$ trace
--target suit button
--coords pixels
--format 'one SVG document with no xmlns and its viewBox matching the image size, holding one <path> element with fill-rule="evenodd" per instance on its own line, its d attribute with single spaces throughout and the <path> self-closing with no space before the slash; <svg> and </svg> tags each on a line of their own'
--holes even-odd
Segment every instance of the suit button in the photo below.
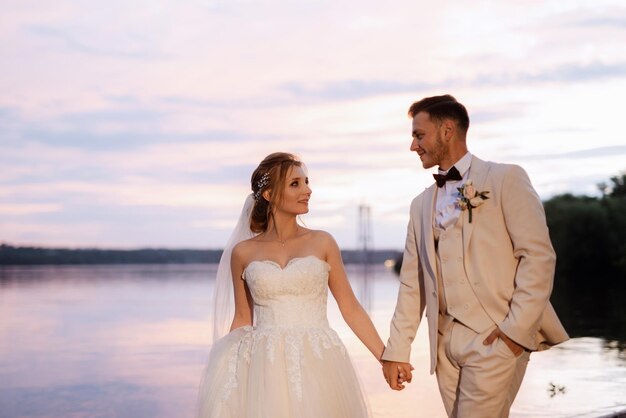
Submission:
<svg viewBox="0 0 626 418">
<path fill-rule="evenodd" d="M 467 304 L 466 304 L 462 307 L 466 310 L 469 309 L 469 305 Z"/>
</svg>

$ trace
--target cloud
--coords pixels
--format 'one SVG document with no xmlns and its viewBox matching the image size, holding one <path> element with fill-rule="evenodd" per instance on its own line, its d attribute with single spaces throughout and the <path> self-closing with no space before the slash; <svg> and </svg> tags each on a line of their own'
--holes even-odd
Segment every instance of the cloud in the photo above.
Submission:
<svg viewBox="0 0 626 418">
<path fill-rule="evenodd" d="M 19 116 L 18 110 L 14 108 L 0 108 L 0 126 L 5 125 L 5 131 L 0 133 L 0 143 L 13 147 L 22 142 L 36 142 L 47 145 L 97 151 L 123 150 L 129 152 L 151 145 L 162 143 L 217 142 L 238 142 L 254 140 L 262 141 L 268 138 L 267 134 L 251 134 L 247 132 L 230 129 L 210 129 L 210 122 L 200 120 L 197 124 L 190 120 L 189 114 L 175 109 L 160 109 L 156 106 L 135 106 L 130 109 L 127 105 L 129 98 L 121 99 L 124 105 L 102 107 L 96 110 L 77 112 L 60 112 L 54 116 L 28 118 Z M 177 119 L 179 115 L 184 115 L 182 119 Z M 188 123 L 185 128 L 185 117 Z"/>
<path fill-rule="evenodd" d="M 623 9 L 602 0 L 591 5 L 576 3 L 532 7 L 511 1 L 488 5 L 460 5 L 452 9 L 406 1 L 392 8 L 369 1 L 355 5 L 324 1 L 286 4 L 280 1 L 163 2 L 147 9 L 144 4 L 114 0 L 103 7 L 92 1 L 45 3 L 26 0 L 7 4 L 0 33 L 0 59 L 4 70 L 0 85 L 0 210 L 4 207 L 2 233 L 11 222 L 11 236 L 17 239 L 97 244 L 142 245 L 221 245 L 249 187 L 249 174 L 267 153 L 282 149 L 300 154 L 309 168 L 314 191 L 311 224 L 333 227 L 342 239 L 353 242 L 355 206 L 368 201 L 376 214 L 377 241 L 397 242 L 386 231 L 404 230 L 405 205 L 433 180 L 408 150 L 410 139 L 407 105 L 423 96 L 449 91 L 469 106 L 472 122 L 472 151 L 483 158 L 523 163 L 535 178 L 542 194 L 566 190 L 571 173 L 607 176 L 623 166 L 623 142 L 613 122 L 620 119 L 619 97 L 626 95 L 626 57 L 620 41 L 624 26 Z M 547 163 L 557 166 L 548 175 L 544 169 Z M 579 102 L 592 103 L 587 110 Z"/>
<path fill-rule="evenodd" d="M 189 133 L 170 131 L 156 127 L 150 127 L 149 124 L 133 129 L 120 121 L 111 120 L 111 126 L 104 122 L 99 124 L 95 122 L 93 128 L 70 127 L 66 129 L 38 127 L 36 129 L 30 128 L 24 128 L 21 132 L 25 140 L 50 145 L 71 147 L 77 149 L 81 149 L 97 151 L 109 151 L 116 150 L 130 152 L 138 150 L 147 146 L 163 143 L 218 142 L 228 141 L 233 142 L 250 140 L 250 136 L 237 131 L 206 131 L 193 134 Z M 120 123 L 113 127 L 114 123 Z"/>
<path fill-rule="evenodd" d="M 45 203 L 41 204 L 25 203 L 4 203 L 0 201 L 0 216 L 13 216 L 17 215 L 22 216 L 26 216 L 38 213 L 58 212 L 61 208 L 61 205 L 57 204 Z"/>
<path fill-rule="evenodd" d="M 626 76 L 626 62 L 620 62 L 611 64 L 607 64 L 597 61 L 589 64 L 569 63 L 561 65 L 555 68 L 544 70 L 536 73 L 522 74 L 515 77 L 518 81 L 523 83 L 532 82 L 574 82 L 599 80 L 609 78 L 621 78 Z"/>
<path fill-rule="evenodd" d="M 292 97 L 302 99 L 333 100 L 353 100 L 375 96 L 415 91 L 426 90 L 439 86 L 441 83 L 426 84 L 428 83 L 406 82 L 398 82 L 387 80 L 341 80 L 330 82 L 314 84 L 306 83 L 288 83 L 277 88 L 288 92 Z"/>
<path fill-rule="evenodd" d="M 240 208 L 245 191 L 239 194 L 231 193 L 232 199 L 215 198 L 217 196 L 206 196 L 207 204 L 200 206 L 196 206 L 161 204 L 168 203 L 165 195 L 160 202 L 135 201 L 130 202 L 120 199 L 115 195 L 109 196 L 109 202 L 101 203 L 101 197 L 95 191 L 93 195 L 83 195 L 81 199 L 66 197 L 62 192 L 55 197 L 64 202 L 57 212 L 21 213 L 2 214 L 0 225 L 3 241 L 21 244 L 46 242 L 50 244 L 69 246 L 83 245 L 97 247 L 123 247 L 128 248 L 162 246 L 204 248 L 210 247 L 217 248 L 224 244 L 236 220 L 236 208 Z M 211 197 L 218 206 L 223 205 L 228 207 L 212 207 Z"/>
<path fill-rule="evenodd" d="M 159 99 L 160 102 L 167 105 L 173 105 L 183 107 L 188 107 L 211 110 L 221 110 L 225 108 L 238 110 L 239 109 L 247 111 L 251 109 L 265 108 L 283 106 L 293 103 L 292 99 L 287 98 L 280 89 L 275 89 L 274 94 L 265 94 L 261 96 L 230 99 L 226 97 L 219 98 L 207 98 L 188 96 L 165 96 Z"/>
<path fill-rule="evenodd" d="M 58 122 L 62 124 L 68 124 L 74 126 L 92 127 L 95 126 L 96 128 L 100 125 L 106 125 L 128 127 L 135 125 L 142 126 L 149 126 L 154 124 L 166 117 L 166 113 L 162 110 L 148 109 L 134 108 L 125 108 L 103 109 L 74 113 L 68 113 L 60 114 L 57 118 Z"/>
<path fill-rule="evenodd" d="M 601 147 L 598 147 L 560 153 L 540 154 L 529 154 L 517 157 L 518 159 L 525 160 L 543 160 L 566 159 L 594 159 L 608 157 L 614 157 L 622 155 L 626 155 L 626 146 L 605 146 Z"/>
<path fill-rule="evenodd" d="M 550 82 L 567 83 L 600 80 L 610 78 L 621 78 L 626 76 L 626 62 L 622 62 L 607 64 L 598 61 L 587 64 L 582 64 L 574 62 L 562 64 L 555 67 L 541 69 L 537 71 L 515 72 L 507 72 L 497 71 L 479 74 L 470 78 L 457 77 L 434 82 L 398 82 L 387 80 L 340 80 L 315 84 L 309 83 L 289 83 L 278 87 L 279 91 L 283 90 L 289 93 L 295 100 L 318 101 L 342 101 L 355 100 L 377 96 L 395 94 L 412 93 L 437 89 L 446 89 L 493 86 L 504 87 Z"/>
<path fill-rule="evenodd" d="M 566 158 L 598 158 L 605 157 L 622 155 L 626 154 L 626 146 L 608 146 L 604 147 L 600 147 L 570 152 L 560 154 L 556 154 L 555 157 Z"/>
<path fill-rule="evenodd" d="M 120 59 L 147 60 L 166 57 L 161 54 L 157 54 L 142 42 L 140 38 L 127 35 L 121 36 L 110 33 L 107 35 L 112 36 L 118 39 L 108 40 L 104 42 L 100 39 L 95 39 L 96 35 L 89 32 L 94 28 L 65 28 L 61 29 L 51 26 L 34 25 L 24 28 L 27 32 L 41 39 L 47 44 L 55 46 L 56 45 L 71 51 L 85 54 L 112 57 Z M 90 43 L 88 38 L 92 38 Z"/>
<path fill-rule="evenodd" d="M 467 80 L 458 79 L 456 80 L 450 80 L 449 84 L 466 87 L 489 87 L 528 86 L 532 84 L 554 82 L 561 84 L 565 84 L 575 82 L 586 82 L 616 78 L 622 78 L 626 77 L 626 62 L 621 62 L 606 64 L 600 61 L 596 61 L 588 64 L 584 64 L 577 62 L 572 62 L 560 64 L 556 66 L 541 69 L 533 71 L 515 72 L 503 71 L 488 73 L 481 73 Z"/>
<path fill-rule="evenodd" d="M 601 28 L 601 29 L 608 28 L 626 29 L 626 16 L 621 16 L 615 17 L 603 16 L 605 17 L 584 18 L 574 22 L 574 26 L 586 27 Z"/>
<path fill-rule="evenodd" d="M 15 109 L 7 107 L 4 107 L 0 106 L 0 121 L 3 121 L 8 119 L 15 116 Z"/>
</svg>

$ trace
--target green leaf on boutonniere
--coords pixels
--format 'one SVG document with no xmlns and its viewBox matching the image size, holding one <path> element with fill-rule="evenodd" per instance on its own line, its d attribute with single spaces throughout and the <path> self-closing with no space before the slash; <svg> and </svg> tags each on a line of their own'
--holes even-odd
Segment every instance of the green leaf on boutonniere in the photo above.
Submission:
<svg viewBox="0 0 626 418">
<path fill-rule="evenodd" d="M 476 190 L 473 184 L 473 181 L 468 179 L 462 186 L 457 188 L 459 195 L 456 202 L 462 210 L 468 210 L 469 222 L 472 223 L 472 209 L 473 209 L 481 205 L 485 200 L 489 199 L 488 195 L 489 191 L 480 191 Z"/>
</svg>

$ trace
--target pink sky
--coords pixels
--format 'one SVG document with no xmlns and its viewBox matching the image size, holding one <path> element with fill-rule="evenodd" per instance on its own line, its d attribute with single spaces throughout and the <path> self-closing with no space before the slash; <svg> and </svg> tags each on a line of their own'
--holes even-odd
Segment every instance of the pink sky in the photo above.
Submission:
<svg viewBox="0 0 626 418">
<path fill-rule="evenodd" d="M 221 1 L 55 2 L 10 0 L 0 4 L 0 92 L 0 241 L 15 244 L 116 247 L 164 247 L 221 248 L 248 192 L 249 175 L 266 153 L 280 150 L 298 153 L 307 164 L 314 194 L 306 225 L 331 231 L 344 249 L 357 245 L 357 211 L 360 204 L 371 205 L 374 248 L 402 248 L 410 200 L 433 181 L 410 150 L 410 121 L 405 114 L 410 103 L 430 94 L 452 93 L 469 108 L 472 124 L 469 135 L 470 150 L 483 159 L 522 164 L 543 199 L 559 193 L 597 194 L 596 184 L 626 170 L 622 96 L 626 96 L 626 11 L 622 1 L 462 2 L 355 2 Z"/>
</svg>

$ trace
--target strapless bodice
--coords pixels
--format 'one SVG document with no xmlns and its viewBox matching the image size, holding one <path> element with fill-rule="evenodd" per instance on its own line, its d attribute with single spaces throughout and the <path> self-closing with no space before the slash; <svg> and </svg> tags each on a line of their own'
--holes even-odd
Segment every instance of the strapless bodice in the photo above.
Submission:
<svg viewBox="0 0 626 418">
<path fill-rule="evenodd" d="M 369 416 L 359 383 L 344 346 L 336 332 L 329 327 L 326 314 L 330 265 L 315 256 L 293 258 L 284 267 L 271 260 L 255 260 L 245 268 L 243 275 L 254 302 L 254 325 L 237 328 L 214 343 L 200 396 L 202 418 L 224 418 L 229 417 L 252 418 L 264 417 L 281 418 L 335 418 L 352 417 L 365 418 Z"/>
<path fill-rule="evenodd" d="M 266 260 L 252 261 L 246 268 L 243 275 L 249 288 L 254 301 L 254 326 L 261 329 L 281 327 L 288 328 L 328 328 L 327 312 L 328 282 L 328 274 L 330 267 L 326 262 L 314 256 L 292 258 L 286 266 L 282 267 L 274 261 Z"/>
</svg>

